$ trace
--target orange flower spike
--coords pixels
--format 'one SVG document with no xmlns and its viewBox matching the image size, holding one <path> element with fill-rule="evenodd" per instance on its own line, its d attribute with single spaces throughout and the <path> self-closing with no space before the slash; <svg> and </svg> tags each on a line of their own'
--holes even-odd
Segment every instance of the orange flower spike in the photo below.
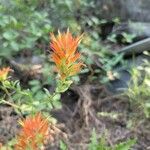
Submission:
<svg viewBox="0 0 150 150">
<path fill-rule="evenodd" d="M 50 47 L 51 47 L 53 51 L 52 58 L 55 64 L 56 64 L 57 70 L 59 73 L 61 77 L 61 79 L 63 79 L 65 80 L 66 78 L 71 76 L 79 72 L 81 68 L 83 65 L 82 63 L 76 62 L 78 61 L 80 57 L 80 53 L 78 52 L 76 52 L 78 46 L 81 41 L 83 35 L 77 37 L 73 37 L 71 33 L 70 33 L 68 29 L 66 33 L 60 33 L 58 30 L 58 35 L 56 36 L 53 35 L 55 34 L 51 34 L 51 40 Z M 76 70 L 71 70 L 74 68 Z"/>
<path fill-rule="evenodd" d="M 0 81 L 3 81 L 7 79 L 8 74 L 11 70 L 10 67 L 6 67 L 8 68 L 4 68 L 0 69 Z"/>
<path fill-rule="evenodd" d="M 33 150 L 38 150 L 39 148 L 39 144 L 44 144 L 44 141 L 47 139 L 48 135 L 48 131 L 49 125 L 48 120 L 42 117 L 41 113 L 36 114 L 34 117 L 29 117 L 24 120 L 24 121 L 20 123 L 22 126 L 23 127 L 18 138 L 18 142 L 15 146 L 15 150 L 25 150 L 29 148 L 31 148 Z"/>
</svg>

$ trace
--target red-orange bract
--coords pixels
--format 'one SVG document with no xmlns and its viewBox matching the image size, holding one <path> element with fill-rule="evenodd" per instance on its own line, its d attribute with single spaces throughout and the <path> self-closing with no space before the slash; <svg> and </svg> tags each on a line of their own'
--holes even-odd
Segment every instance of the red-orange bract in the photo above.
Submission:
<svg viewBox="0 0 150 150">
<path fill-rule="evenodd" d="M 43 117 L 42 117 L 41 113 L 37 113 L 35 116 L 26 118 L 25 120 L 21 122 L 22 128 L 22 129 L 18 137 L 18 140 L 16 145 L 15 146 L 15 150 L 27 150 L 25 149 L 39 150 L 39 146 L 42 145 L 47 138 L 48 137 L 48 133 L 49 123 L 47 119 Z"/>
<path fill-rule="evenodd" d="M 80 71 L 81 67 L 82 65 L 83 67 L 83 63 L 79 62 L 76 61 L 78 61 L 80 57 L 80 53 L 75 51 L 77 51 L 77 48 L 82 38 L 82 35 L 77 37 L 73 37 L 71 33 L 70 33 L 68 29 L 67 32 L 61 33 L 59 31 L 57 36 L 54 36 L 54 34 L 50 34 L 51 36 L 51 40 L 50 47 L 51 47 L 53 51 L 52 58 L 56 65 L 57 70 L 59 73 L 61 77 L 61 79 L 65 80 L 66 78 L 71 76 L 74 75 Z"/>
<path fill-rule="evenodd" d="M 7 79 L 7 74 L 8 76 L 9 71 L 11 71 L 10 67 L 6 67 L 8 68 L 4 68 L 0 69 L 0 81 L 3 81 Z"/>
</svg>

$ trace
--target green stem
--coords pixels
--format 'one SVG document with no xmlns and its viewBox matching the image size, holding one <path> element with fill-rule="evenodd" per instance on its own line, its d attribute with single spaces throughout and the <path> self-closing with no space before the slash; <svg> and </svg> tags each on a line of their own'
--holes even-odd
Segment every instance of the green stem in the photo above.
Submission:
<svg viewBox="0 0 150 150">
<path fill-rule="evenodd" d="M 49 97 L 49 100 L 52 106 L 52 108 L 56 108 L 55 107 L 53 103 L 53 99 L 58 93 L 59 95 L 59 93 L 55 91 L 52 96 Z"/>
<path fill-rule="evenodd" d="M 33 96 L 29 94 L 30 95 L 28 95 L 30 100 L 30 104 L 28 105 L 32 105 L 31 106 L 32 111 L 31 109 L 32 112 L 31 112 L 33 116 L 35 112 L 34 109 L 33 100 L 34 102 Z"/>
<path fill-rule="evenodd" d="M 11 106 L 15 108 L 20 109 L 20 107 L 19 106 L 15 104 L 5 100 L 1 100 L 1 102 Z"/>
<path fill-rule="evenodd" d="M 9 99 L 9 100 L 13 101 L 12 100 L 11 96 L 4 84 L 2 83 L 3 86 L 1 86 L 1 89 L 5 92 Z"/>
</svg>

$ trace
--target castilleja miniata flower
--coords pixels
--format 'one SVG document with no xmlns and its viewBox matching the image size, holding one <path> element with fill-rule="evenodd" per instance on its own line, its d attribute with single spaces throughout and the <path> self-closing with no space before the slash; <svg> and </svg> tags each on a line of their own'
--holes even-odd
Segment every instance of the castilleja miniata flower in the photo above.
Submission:
<svg viewBox="0 0 150 150">
<path fill-rule="evenodd" d="M 51 41 L 50 46 L 53 51 L 52 56 L 52 58 L 54 62 L 56 65 L 57 70 L 61 77 L 61 79 L 65 80 L 66 78 L 71 76 L 74 75 L 80 71 L 81 67 L 82 65 L 83 67 L 83 63 L 78 61 L 80 57 L 80 53 L 78 51 L 77 53 L 77 48 L 82 39 L 82 35 L 77 37 L 73 37 L 71 33 L 70 33 L 68 29 L 66 33 L 60 33 L 59 31 L 57 36 L 54 36 L 54 34 L 50 34 L 51 36 Z"/>
<path fill-rule="evenodd" d="M 8 68 L 4 68 L 0 69 L 0 81 L 3 81 L 7 79 L 8 74 L 11 70 L 10 67 L 6 67 Z"/>
<path fill-rule="evenodd" d="M 20 134 L 19 133 L 17 144 L 15 146 L 15 150 L 29 150 L 27 149 L 35 150 L 39 150 L 39 146 L 41 146 L 47 138 L 48 137 L 48 133 L 49 123 L 47 119 L 43 117 L 42 117 L 41 113 L 37 113 L 35 116 L 29 117 L 19 123 L 23 126 L 22 127 Z"/>
</svg>

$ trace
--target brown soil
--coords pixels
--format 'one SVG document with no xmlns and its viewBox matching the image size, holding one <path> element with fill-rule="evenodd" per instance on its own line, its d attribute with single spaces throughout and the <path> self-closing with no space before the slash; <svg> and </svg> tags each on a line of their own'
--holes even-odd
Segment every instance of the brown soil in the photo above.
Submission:
<svg viewBox="0 0 150 150">
<path fill-rule="evenodd" d="M 15 111 L 14 110 L 14 109 L 9 106 L 5 105 L 0 105 L 0 143 L 6 144 L 6 143 L 14 137 L 17 133 L 19 128 L 18 124 L 17 120 L 18 122 L 19 117 Z"/>
<path fill-rule="evenodd" d="M 77 87 L 78 86 L 71 87 L 73 88 L 62 95 L 62 101 L 63 105 L 62 109 L 58 110 L 54 110 L 50 113 L 57 119 L 59 123 L 62 127 L 61 130 L 68 134 L 68 138 L 63 140 L 67 143 L 69 150 L 86 150 L 90 141 L 91 133 L 93 129 L 95 129 L 98 137 L 99 138 L 107 132 L 106 141 L 111 146 L 119 142 L 124 141 L 130 138 L 137 138 L 137 144 L 132 148 L 135 150 L 147 150 L 150 145 L 150 120 L 142 118 L 143 114 L 138 113 L 138 116 L 133 114 L 137 111 L 133 111 L 127 98 L 126 97 L 122 98 L 120 96 L 109 93 L 104 86 L 88 85 L 84 85 Z M 114 119 L 108 116 L 107 117 L 99 116 L 97 112 L 117 113 L 118 117 Z M 50 146 L 46 149 L 59 149 L 55 146 L 58 145 L 58 139 L 54 146 Z M 133 124 L 129 129 L 128 124 L 131 119 Z"/>
</svg>

